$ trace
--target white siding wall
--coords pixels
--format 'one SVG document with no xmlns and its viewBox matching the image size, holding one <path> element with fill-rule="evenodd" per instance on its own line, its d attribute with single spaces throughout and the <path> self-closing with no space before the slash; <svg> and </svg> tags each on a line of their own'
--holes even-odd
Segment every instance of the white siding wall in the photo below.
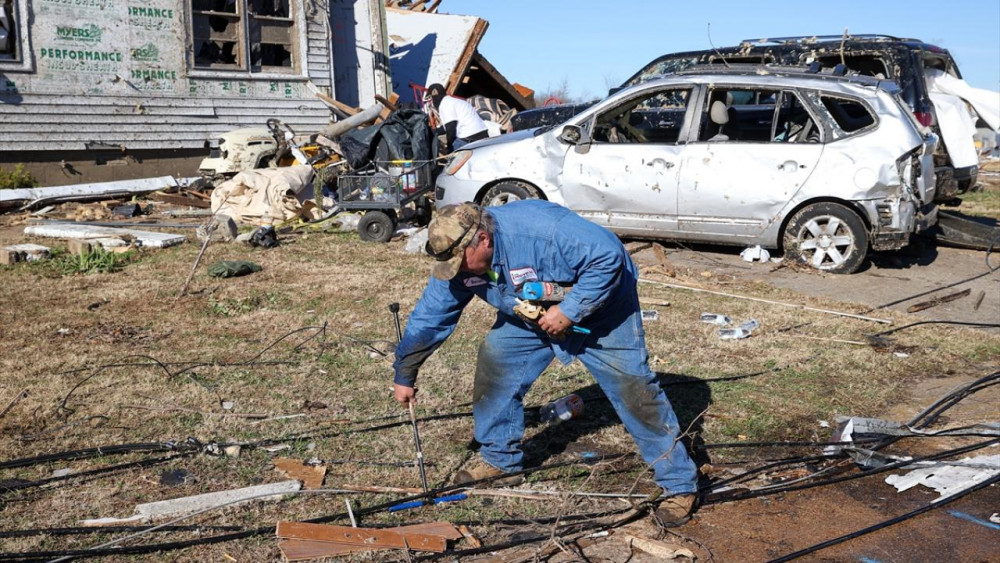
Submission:
<svg viewBox="0 0 1000 563">
<path fill-rule="evenodd" d="M 108 0 L 68 3 L 63 0 L 21 0 L 31 15 L 29 71 L 0 67 L 0 163 L 5 162 L 4 152 L 18 150 L 82 150 L 94 142 L 132 149 L 202 148 L 207 140 L 220 133 L 240 127 L 263 126 L 268 118 L 278 118 L 305 135 L 320 130 L 329 120 L 330 112 L 315 96 L 306 82 L 335 94 L 330 31 L 337 24 L 326 0 L 293 0 L 302 33 L 300 44 L 305 51 L 300 74 L 262 76 L 188 70 L 188 0 Z M 371 83 L 371 60 L 366 72 L 359 72 L 356 48 L 368 44 L 367 58 L 371 59 L 371 6 L 380 0 L 357 0 L 354 4 L 365 14 L 361 21 L 344 22 L 365 39 L 351 42 L 344 60 L 354 59 L 355 75 Z M 138 13 L 136 7 L 157 9 L 155 18 L 148 9 Z M 105 57 L 104 61 L 79 60 L 84 57 Z"/>
</svg>

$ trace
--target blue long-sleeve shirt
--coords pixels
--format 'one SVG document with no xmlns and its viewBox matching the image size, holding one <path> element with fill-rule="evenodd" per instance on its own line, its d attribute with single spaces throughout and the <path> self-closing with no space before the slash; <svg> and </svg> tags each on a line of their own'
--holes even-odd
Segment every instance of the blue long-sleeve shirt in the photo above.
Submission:
<svg viewBox="0 0 1000 563">
<path fill-rule="evenodd" d="M 555 356 L 566 365 L 588 340 L 600 338 L 601 316 L 598 311 L 602 307 L 638 307 L 634 298 L 637 272 L 623 245 L 613 233 L 580 217 L 566 208 L 542 200 L 526 200 L 486 209 L 495 221 L 492 275 L 479 276 L 461 272 L 453 280 L 443 281 L 432 277 L 408 320 L 404 336 L 396 351 L 394 383 L 413 387 L 420 365 L 453 333 L 464 307 L 476 296 L 498 309 L 498 315 L 509 317 L 511 322 L 522 322 L 515 317 L 516 291 L 526 281 L 547 281 L 573 286 L 560 306 L 561 312 L 576 324 L 581 324 L 592 331 L 592 335 L 570 333 L 562 340 L 550 340 Z M 541 338 L 549 338 L 538 328 Z"/>
</svg>

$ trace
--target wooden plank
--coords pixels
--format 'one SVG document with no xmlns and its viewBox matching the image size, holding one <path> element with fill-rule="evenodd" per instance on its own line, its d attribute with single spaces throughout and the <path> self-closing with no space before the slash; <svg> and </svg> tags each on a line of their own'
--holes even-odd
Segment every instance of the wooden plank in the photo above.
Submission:
<svg viewBox="0 0 1000 563">
<path fill-rule="evenodd" d="M 327 470 L 326 465 L 307 465 L 301 460 L 290 458 L 280 457 L 273 460 L 275 468 L 286 475 L 290 478 L 302 481 L 305 489 L 318 489 L 322 487 Z"/>
<path fill-rule="evenodd" d="M 459 60 L 448 79 L 446 86 L 446 92 L 453 95 L 459 85 L 461 79 L 465 74 L 472 61 L 473 56 L 488 26 L 488 22 L 478 18 L 468 38 L 462 54 Z"/>
<path fill-rule="evenodd" d="M 965 297 L 971 294 L 971 289 L 967 289 L 947 295 L 933 298 L 927 301 L 915 304 L 907 308 L 907 313 L 913 313 L 927 309 Z"/>
<path fill-rule="evenodd" d="M 148 196 L 155 200 L 170 204 L 188 206 L 205 209 L 211 209 L 211 202 L 193 198 L 159 192 L 154 192 Z"/>
<path fill-rule="evenodd" d="M 292 539 L 280 539 L 279 546 L 286 561 L 298 561 L 328 557 L 333 557 L 353 553 L 380 550 L 386 550 L 392 548 L 375 548 L 367 546 L 352 545 L 323 541 Z M 395 532 L 418 533 L 442 536 L 446 539 L 453 540 L 461 539 L 464 534 L 449 522 L 432 522 L 393 528 Z"/>
<path fill-rule="evenodd" d="M 387 550 L 391 548 L 382 548 L 350 545 L 321 541 L 290 539 L 280 539 L 278 545 L 285 561 L 293 562 L 339 556 L 352 553 Z"/>
<path fill-rule="evenodd" d="M 463 535 L 461 531 L 449 522 L 443 522 L 433 522 L 410 525 L 393 528 L 397 532 L 426 534 L 440 536 L 450 540 L 462 539 Z"/>
<path fill-rule="evenodd" d="M 445 537 L 424 534 L 401 532 L 388 529 L 356 528 L 348 526 L 340 526 L 294 522 L 277 522 L 276 535 L 280 538 L 319 541 L 365 546 L 371 548 L 407 548 L 418 551 L 444 552 L 447 548 Z"/>
</svg>

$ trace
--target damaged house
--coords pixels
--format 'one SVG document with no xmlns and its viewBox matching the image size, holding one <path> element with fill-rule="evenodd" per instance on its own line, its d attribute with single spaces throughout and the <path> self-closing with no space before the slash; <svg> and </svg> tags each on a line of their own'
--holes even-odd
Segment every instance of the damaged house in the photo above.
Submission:
<svg viewBox="0 0 1000 563">
<path fill-rule="evenodd" d="M 317 96 L 318 92 L 351 106 L 367 106 L 390 91 L 385 10 L 381 0 L 0 0 L 0 166 L 22 164 L 44 185 L 61 185 L 167 175 L 191 176 L 206 153 L 206 141 L 237 128 L 262 126 L 268 118 L 277 118 L 299 133 L 317 132 L 330 122 L 331 110 Z"/>
</svg>

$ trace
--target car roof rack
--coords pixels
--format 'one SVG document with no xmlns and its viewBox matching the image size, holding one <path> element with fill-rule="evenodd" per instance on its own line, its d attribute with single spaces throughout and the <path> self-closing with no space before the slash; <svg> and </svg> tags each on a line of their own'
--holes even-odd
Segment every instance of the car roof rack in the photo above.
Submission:
<svg viewBox="0 0 1000 563">
<path fill-rule="evenodd" d="M 849 74 L 846 67 L 829 69 L 823 69 L 815 65 L 807 65 L 801 66 L 764 64 L 732 63 L 727 66 L 715 64 L 697 64 L 666 76 L 698 75 L 713 74 L 722 76 L 727 75 L 745 75 L 799 77 L 818 77 L 829 80 L 855 82 L 876 86 L 887 82 L 886 80 L 858 74 Z M 652 76 L 651 80 L 661 76 Z"/>
<path fill-rule="evenodd" d="M 746 39 L 741 42 L 756 45 L 779 44 L 793 44 L 797 43 L 808 44 L 824 42 L 831 42 L 840 41 L 846 38 L 844 35 L 812 35 L 808 36 L 795 36 L 771 38 L 750 39 Z M 912 38 L 904 38 L 881 34 L 847 34 L 846 39 L 855 40 L 894 41 L 919 42 L 923 44 L 923 41 Z"/>
</svg>

